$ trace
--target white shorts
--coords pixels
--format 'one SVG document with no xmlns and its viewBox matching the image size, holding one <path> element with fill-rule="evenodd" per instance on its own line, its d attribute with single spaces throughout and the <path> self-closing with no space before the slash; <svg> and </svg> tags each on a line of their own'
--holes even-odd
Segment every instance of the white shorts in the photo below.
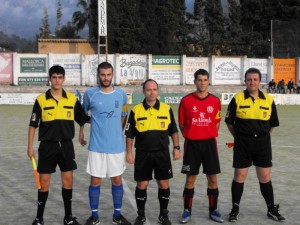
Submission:
<svg viewBox="0 0 300 225">
<path fill-rule="evenodd" d="M 102 178 L 109 177 L 114 177 L 122 175 L 126 168 L 125 159 L 125 152 L 114 154 L 105 153 L 101 153 L 90 151 L 88 151 L 87 169 L 86 170 L 87 173 L 94 177 Z"/>
</svg>

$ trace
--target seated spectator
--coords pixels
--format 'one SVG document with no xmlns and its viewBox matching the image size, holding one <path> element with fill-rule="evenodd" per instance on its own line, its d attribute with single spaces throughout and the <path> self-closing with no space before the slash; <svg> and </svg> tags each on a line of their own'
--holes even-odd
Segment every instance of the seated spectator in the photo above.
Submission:
<svg viewBox="0 0 300 225">
<path fill-rule="evenodd" d="M 300 79 L 297 83 L 297 92 L 299 95 L 300 91 Z"/>
<path fill-rule="evenodd" d="M 293 92 L 294 94 L 295 92 L 294 82 L 292 78 L 291 78 L 287 85 L 287 89 L 290 94 Z"/>
<path fill-rule="evenodd" d="M 276 91 L 276 84 L 273 78 L 268 84 L 268 93 L 275 93 Z"/>
<path fill-rule="evenodd" d="M 277 89 L 278 93 L 284 94 L 285 92 L 285 84 L 283 78 L 282 80 L 278 82 Z"/>
</svg>

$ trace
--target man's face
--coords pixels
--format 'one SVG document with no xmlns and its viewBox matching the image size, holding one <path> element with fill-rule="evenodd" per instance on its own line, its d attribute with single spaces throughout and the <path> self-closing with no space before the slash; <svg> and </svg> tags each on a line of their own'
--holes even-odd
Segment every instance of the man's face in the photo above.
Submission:
<svg viewBox="0 0 300 225">
<path fill-rule="evenodd" d="M 246 75 L 246 79 L 245 81 L 247 89 L 250 93 L 258 90 L 259 89 L 260 81 L 259 74 L 257 73 L 250 73 Z"/>
<path fill-rule="evenodd" d="M 113 76 L 113 72 L 111 68 L 107 68 L 109 69 L 100 69 L 98 74 L 101 87 L 110 87 L 112 83 Z"/>
<path fill-rule="evenodd" d="M 195 83 L 198 92 L 206 92 L 208 88 L 209 84 L 209 80 L 207 75 L 198 75 L 196 80 L 194 80 L 194 85 Z"/>
<path fill-rule="evenodd" d="M 157 84 L 153 81 L 148 81 L 145 86 L 145 87 L 144 91 L 143 91 L 147 102 L 151 102 L 156 101 L 156 100 L 158 96 L 158 88 Z"/>
<path fill-rule="evenodd" d="M 57 90 L 62 88 L 62 85 L 65 79 L 64 78 L 63 74 L 59 74 L 53 73 L 55 74 L 52 74 L 50 78 L 51 86 L 53 89 Z"/>
</svg>

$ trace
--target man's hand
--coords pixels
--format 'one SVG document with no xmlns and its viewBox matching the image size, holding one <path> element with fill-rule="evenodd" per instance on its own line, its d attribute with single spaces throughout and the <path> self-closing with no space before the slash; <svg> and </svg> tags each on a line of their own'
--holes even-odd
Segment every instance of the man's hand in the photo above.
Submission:
<svg viewBox="0 0 300 225">
<path fill-rule="evenodd" d="M 180 159 L 181 155 L 180 150 L 176 149 L 173 149 L 173 160 L 177 160 Z"/>
<path fill-rule="evenodd" d="M 130 164 L 134 164 L 134 157 L 132 151 L 126 151 L 126 162 Z"/>
</svg>

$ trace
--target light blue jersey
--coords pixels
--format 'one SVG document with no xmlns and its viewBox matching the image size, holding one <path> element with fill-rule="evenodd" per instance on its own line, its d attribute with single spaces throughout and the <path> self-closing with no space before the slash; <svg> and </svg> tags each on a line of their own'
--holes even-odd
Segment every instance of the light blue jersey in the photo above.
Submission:
<svg viewBox="0 0 300 225">
<path fill-rule="evenodd" d="M 125 146 L 123 136 L 122 126 L 121 119 L 122 116 L 127 116 L 127 97 L 126 93 L 122 90 L 118 88 L 114 88 L 112 92 L 108 93 L 102 92 L 99 87 L 96 87 L 87 89 L 84 95 L 83 103 L 83 107 L 87 115 L 90 110 L 91 118 L 91 129 L 88 150 L 96 152 L 107 153 L 120 153 L 125 151 Z"/>
</svg>

